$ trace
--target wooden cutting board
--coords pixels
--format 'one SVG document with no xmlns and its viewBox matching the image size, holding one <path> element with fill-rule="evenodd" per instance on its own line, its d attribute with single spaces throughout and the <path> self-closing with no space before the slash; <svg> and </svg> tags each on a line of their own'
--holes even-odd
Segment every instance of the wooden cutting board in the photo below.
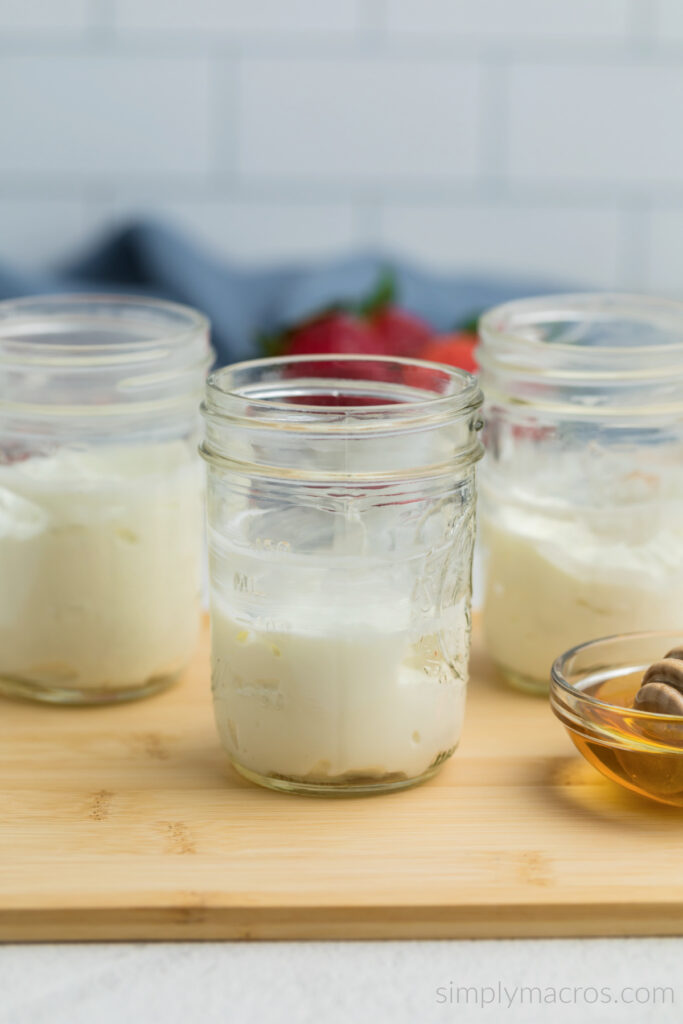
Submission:
<svg viewBox="0 0 683 1024">
<path fill-rule="evenodd" d="M 219 746 L 212 719 L 206 632 L 194 665 L 177 688 L 148 700 L 118 707 L 70 709 L 0 701 L 0 940 L 279 938 L 399 938 L 683 934 L 683 813 L 633 796 L 606 781 L 580 759 L 544 700 L 517 694 L 499 683 L 475 640 L 465 733 L 461 748 L 435 779 L 419 788 L 384 796 L 344 799 L 304 798 L 273 793 L 248 784 L 231 770 Z"/>
</svg>

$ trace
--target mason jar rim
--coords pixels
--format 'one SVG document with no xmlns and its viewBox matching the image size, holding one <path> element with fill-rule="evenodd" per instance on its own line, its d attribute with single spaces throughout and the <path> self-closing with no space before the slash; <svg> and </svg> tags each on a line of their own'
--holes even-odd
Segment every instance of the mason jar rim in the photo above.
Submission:
<svg viewBox="0 0 683 1024">
<path fill-rule="evenodd" d="M 683 411 L 683 302 L 625 293 L 572 293 L 517 300 L 491 309 L 479 321 L 480 344 L 476 357 L 489 406 L 494 402 L 556 416 L 612 422 L 679 419 Z"/>
<path fill-rule="evenodd" d="M 0 407 L 5 431 L 13 436 L 81 440 L 105 431 L 119 435 L 139 429 L 173 430 L 175 421 L 196 418 L 207 371 L 213 360 L 207 317 L 190 307 L 149 297 L 100 293 L 59 294 L 0 301 Z"/>
<path fill-rule="evenodd" d="M 207 462 L 240 473 L 317 484 L 324 482 L 383 484 L 421 478 L 452 479 L 454 472 L 471 467 L 484 453 L 478 433 L 483 423 L 477 414 L 483 398 L 475 377 L 449 366 L 404 358 L 333 354 L 314 356 L 287 356 L 248 361 L 218 370 L 209 377 L 202 411 L 206 429 L 200 451 Z M 438 383 L 450 393 L 425 395 L 425 389 Z"/>
<path fill-rule="evenodd" d="M 678 357 L 673 369 L 683 370 L 683 301 L 625 292 L 578 292 L 555 294 L 509 301 L 487 311 L 479 318 L 478 331 L 483 344 L 478 351 L 479 363 L 485 366 L 503 364 L 503 360 L 497 360 L 495 348 L 505 349 L 505 367 L 541 375 L 605 378 L 610 375 L 607 361 L 629 356 L 633 365 L 630 372 L 639 373 L 649 370 L 652 375 L 663 375 L 671 366 L 667 356 Z M 636 322 L 640 320 L 670 332 L 672 338 L 659 344 L 630 345 L 612 344 L 587 345 L 547 339 L 533 333 L 534 329 L 572 319 L 589 319 L 596 323 L 622 320 Z M 549 366 L 542 356 L 564 358 L 571 361 L 570 367 Z M 630 371 L 616 364 L 611 373 L 616 377 Z M 642 361 L 664 357 L 653 369 Z M 531 356 L 537 364 L 531 367 L 525 358 Z"/>
<path fill-rule="evenodd" d="M 192 307 L 162 299 L 126 294 L 97 293 L 44 294 L 0 301 L 0 366 L 30 362 L 48 366 L 70 365 L 100 368 L 130 361 L 145 361 L 155 355 L 160 344 L 169 345 L 178 350 L 192 337 L 208 335 L 210 325 L 207 317 Z M 69 323 L 79 330 L 95 326 L 102 328 L 110 327 L 121 334 L 120 339 L 87 343 L 65 342 L 41 339 L 48 326 L 54 328 L 60 321 Z M 152 336 L 142 338 L 126 337 L 126 332 L 142 328 L 152 329 Z M 6 346 L 9 342 L 21 340 L 20 352 L 9 353 Z"/>
<path fill-rule="evenodd" d="M 388 421 L 413 423 L 426 417 L 463 415 L 476 410 L 482 403 L 483 397 L 477 379 L 465 371 L 445 364 L 403 357 L 329 353 L 329 354 L 277 356 L 238 362 L 214 371 L 207 379 L 207 397 L 202 407 L 204 415 L 227 419 L 242 419 L 247 411 L 252 412 L 249 421 L 252 426 L 262 417 L 271 429 L 276 421 L 281 429 L 295 429 L 303 422 L 321 429 L 340 430 L 348 429 L 350 417 L 358 425 L 382 427 Z M 257 391 L 264 386 L 266 380 L 249 388 L 237 385 L 241 376 L 246 380 L 252 374 L 271 371 L 310 364 L 322 366 L 326 363 L 340 366 L 377 365 L 401 371 L 411 370 L 439 374 L 452 390 L 447 393 L 436 393 L 399 401 L 389 399 L 385 402 L 346 404 L 342 407 L 317 403 L 279 401 L 277 397 L 265 397 Z M 327 390 L 342 382 L 335 377 L 313 377 Z M 397 384 L 368 379 L 361 381 L 371 390 L 382 383 L 395 388 Z M 350 377 L 343 382 L 349 385 L 355 378 Z M 403 382 L 402 387 L 409 391 L 410 385 Z"/>
</svg>

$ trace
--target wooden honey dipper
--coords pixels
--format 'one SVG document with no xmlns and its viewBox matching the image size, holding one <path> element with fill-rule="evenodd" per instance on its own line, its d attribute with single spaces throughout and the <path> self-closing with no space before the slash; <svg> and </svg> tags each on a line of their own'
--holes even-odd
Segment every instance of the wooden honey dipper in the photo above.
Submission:
<svg viewBox="0 0 683 1024">
<path fill-rule="evenodd" d="M 683 716 L 683 646 L 670 650 L 663 659 L 652 664 L 645 672 L 639 689 L 636 694 L 633 706 L 636 710 L 661 714 Z"/>
</svg>

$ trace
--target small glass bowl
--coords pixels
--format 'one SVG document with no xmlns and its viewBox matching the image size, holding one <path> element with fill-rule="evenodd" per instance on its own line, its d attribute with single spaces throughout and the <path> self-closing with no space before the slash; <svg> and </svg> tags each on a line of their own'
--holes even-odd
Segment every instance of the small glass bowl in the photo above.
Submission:
<svg viewBox="0 0 683 1024">
<path fill-rule="evenodd" d="M 620 635 L 592 641 L 573 648 L 558 658 L 552 668 L 550 699 L 552 710 L 564 725 L 576 747 L 597 770 L 620 785 L 657 801 L 683 807 L 683 717 L 636 711 L 631 706 L 645 669 L 673 648 L 683 644 L 683 632 L 647 632 Z"/>
</svg>

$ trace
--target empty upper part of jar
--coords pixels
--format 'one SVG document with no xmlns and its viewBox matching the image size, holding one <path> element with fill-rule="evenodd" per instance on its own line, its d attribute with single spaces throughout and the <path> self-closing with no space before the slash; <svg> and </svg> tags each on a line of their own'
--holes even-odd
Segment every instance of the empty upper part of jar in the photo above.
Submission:
<svg viewBox="0 0 683 1024">
<path fill-rule="evenodd" d="M 453 472 L 454 467 L 469 465 L 481 457 L 482 449 L 478 436 L 482 395 L 475 378 L 459 370 L 415 360 L 337 355 L 333 357 L 284 357 L 241 363 L 219 370 L 209 378 L 203 411 L 206 421 L 205 457 L 228 462 L 233 469 L 292 477 L 391 477 L 402 473 L 436 476 Z"/>
<path fill-rule="evenodd" d="M 205 317 L 189 307 L 143 298 L 94 295 L 67 295 L 22 299 L 0 303 L 0 429 L 7 436 L 77 440 L 80 436 L 88 441 L 118 433 L 178 432 L 187 419 L 194 420 L 212 357 L 208 339 L 209 325 Z"/>
<path fill-rule="evenodd" d="M 486 313 L 480 320 L 481 343 L 477 358 L 482 370 L 482 384 L 489 402 L 508 401 L 569 417 L 664 417 L 683 414 L 683 303 L 644 296 L 588 293 L 551 296 L 507 303 Z"/>
</svg>

